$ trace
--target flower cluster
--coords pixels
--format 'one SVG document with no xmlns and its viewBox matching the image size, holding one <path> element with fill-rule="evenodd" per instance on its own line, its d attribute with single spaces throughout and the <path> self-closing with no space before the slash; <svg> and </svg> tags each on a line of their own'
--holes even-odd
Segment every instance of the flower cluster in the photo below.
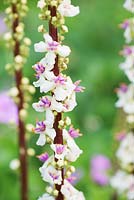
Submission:
<svg viewBox="0 0 134 200">
<path fill-rule="evenodd" d="M 40 25 L 37 30 L 43 34 L 44 41 L 39 42 L 34 45 L 35 52 L 45 53 L 45 57 L 44 57 L 37 63 L 33 67 L 35 73 L 36 81 L 33 83 L 35 87 L 39 88 L 40 92 L 43 95 L 39 98 L 39 102 L 33 103 L 33 108 L 38 112 L 45 113 L 45 119 L 36 122 L 36 125 L 33 131 L 38 134 L 37 145 L 43 146 L 47 143 L 50 144 L 50 147 L 53 153 L 50 157 L 46 152 L 37 157 L 44 163 L 39 170 L 44 181 L 48 182 L 50 186 L 46 188 L 46 193 L 41 197 L 37 200 L 48 200 L 60 199 L 71 200 L 76 199 L 83 200 L 85 199 L 83 193 L 75 189 L 71 184 L 69 180 L 71 179 L 72 175 L 75 171 L 74 167 L 70 165 L 70 162 L 75 162 L 82 152 L 83 151 L 79 148 L 74 139 L 82 135 L 79 130 L 74 128 L 69 117 L 64 117 L 62 113 L 71 111 L 77 106 L 76 97 L 76 93 L 83 92 L 84 87 L 80 86 L 80 81 L 73 82 L 71 78 L 63 73 L 63 70 L 65 70 L 69 61 L 68 57 L 71 51 L 69 47 L 61 43 L 64 39 L 64 33 L 68 32 L 68 28 L 65 24 L 65 17 L 71 17 L 76 16 L 79 12 L 79 7 L 74 6 L 71 4 L 71 0 L 39 0 L 37 6 L 37 7 L 41 9 L 41 13 L 39 15 L 40 19 L 49 21 L 49 32 L 44 27 L 44 25 Z"/>
<path fill-rule="evenodd" d="M 134 125 L 133 127 L 134 119 L 134 46 L 127 46 L 129 45 L 125 46 L 121 53 L 125 59 L 125 61 L 124 62 L 120 64 L 120 67 L 125 73 L 131 83 L 128 85 L 124 84 L 124 83 L 120 85 L 120 86 L 117 90 L 118 101 L 116 103 L 116 107 L 121 108 L 122 108 L 127 117 L 126 118 L 127 123 L 128 125 L 128 129 L 126 134 L 121 135 L 119 148 L 118 149 L 116 153 L 116 156 L 120 163 L 121 170 L 118 170 L 116 174 L 111 179 L 111 183 L 112 187 L 116 189 L 120 195 L 125 194 L 126 195 L 128 200 L 133 200 L 134 198 Z M 126 20 L 121 24 L 121 29 L 122 27 L 125 31 L 124 36 L 126 40 L 126 43 L 130 43 L 130 45 L 134 38 L 134 19 L 132 18 L 131 18 Z M 126 0 L 123 7 L 132 13 L 134 13 L 134 1 L 132 0 Z"/>
<path fill-rule="evenodd" d="M 28 10 L 27 1 L 28 0 L 21 0 L 23 1 L 15 0 L 9 0 L 7 1 L 9 5 L 6 9 L 5 11 L 6 15 L 5 21 L 10 29 L 9 30 L 8 32 L 4 34 L 4 38 L 6 42 L 7 47 L 11 49 L 13 52 L 13 63 L 7 63 L 5 67 L 9 74 L 10 74 L 15 77 L 16 85 L 10 89 L 9 94 L 14 100 L 17 105 L 19 106 L 21 99 L 20 101 L 20 96 L 22 96 L 20 93 L 23 93 L 23 104 L 21 107 L 21 110 L 19 110 L 21 118 L 25 118 L 27 114 L 26 108 L 27 109 L 28 107 L 28 103 L 31 99 L 31 95 L 29 94 L 33 94 L 35 92 L 35 88 L 31 85 L 28 78 L 23 76 L 22 71 L 22 69 L 27 61 L 27 58 L 29 54 L 29 47 L 31 44 L 31 40 L 27 37 L 25 37 L 25 35 L 24 30 L 25 26 L 23 22 L 23 19 L 26 15 Z"/>
</svg>

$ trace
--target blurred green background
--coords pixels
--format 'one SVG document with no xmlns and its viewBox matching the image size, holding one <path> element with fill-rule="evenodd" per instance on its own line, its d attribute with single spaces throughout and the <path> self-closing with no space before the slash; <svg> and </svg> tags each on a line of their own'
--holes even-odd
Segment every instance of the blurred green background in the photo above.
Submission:
<svg viewBox="0 0 134 200">
<path fill-rule="evenodd" d="M 124 43 L 123 32 L 118 29 L 118 24 L 122 22 L 123 19 L 129 16 L 129 13 L 122 8 L 123 0 L 115 1 L 111 0 L 73 0 L 74 5 L 79 5 L 81 10 L 80 15 L 74 18 L 68 18 L 66 22 L 70 30 L 66 37 L 65 43 L 71 47 L 72 51 L 69 66 L 67 73 L 71 76 L 73 80 L 82 79 L 82 85 L 86 87 L 86 89 L 84 93 L 78 95 L 78 106 L 70 115 L 75 127 L 80 129 L 84 136 L 76 140 L 77 142 L 84 151 L 84 153 L 74 165 L 84 171 L 84 176 L 78 184 L 77 187 L 84 192 L 87 200 L 97 200 L 101 199 L 106 200 L 111 199 L 113 191 L 109 186 L 101 187 L 92 182 L 90 175 L 90 167 L 89 163 L 92 156 L 96 154 L 103 154 L 113 159 L 114 151 L 114 145 L 113 136 L 115 128 L 115 124 L 117 119 L 117 112 L 114 106 L 116 100 L 116 96 L 114 89 L 122 82 L 126 80 L 123 72 L 119 70 L 118 66 L 122 59 L 118 54 Z M 16 158 L 18 154 L 17 145 L 17 134 L 14 127 L 0 124 L 0 200 L 19 200 L 19 187 L 18 172 L 11 171 L 9 164 L 12 159 Z M 29 59 L 24 69 L 24 74 L 29 77 L 32 84 L 34 78 L 31 66 L 39 60 L 43 56 L 34 52 L 33 47 L 34 43 L 40 41 L 42 38 L 41 34 L 37 32 L 37 26 L 43 23 L 38 18 L 38 13 L 39 11 L 36 6 L 37 1 L 29 0 L 29 12 L 27 18 L 25 19 L 26 29 L 26 36 L 30 37 L 32 42 Z M 40 176 L 38 169 L 41 164 L 35 157 L 29 157 L 29 183 L 30 187 L 29 192 L 29 200 L 37 199 L 44 191 L 45 185 Z M 13 83 L 13 79 L 8 75 L 4 68 L 7 63 L 12 61 L 11 52 L 5 48 L 4 42 L 1 37 L 0 44 L 0 91 L 2 91 L 10 88 Z M 35 149 L 37 155 L 44 151 L 42 148 L 36 147 L 35 143 L 37 138 L 32 134 L 27 146 Z M 34 124 L 36 119 L 38 118 L 38 115 L 31 107 L 27 121 Z M 5 6 L 3 0 L 1 2 L 0 12 L 3 13 Z M 37 93 L 33 96 L 33 101 L 37 101 Z"/>
</svg>

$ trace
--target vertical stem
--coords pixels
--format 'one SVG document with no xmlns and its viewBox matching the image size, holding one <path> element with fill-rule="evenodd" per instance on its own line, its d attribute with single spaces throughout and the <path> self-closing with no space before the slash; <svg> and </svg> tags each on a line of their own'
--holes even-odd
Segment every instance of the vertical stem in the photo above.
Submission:
<svg viewBox="0 0 134 200">
<path fill-rule="evenodd" d="M 63 139 L 62 130 L 58 128 L 59 122 L 62 118 L 62 114 L 61 113 L 57 113 L 56 118 L 55 116 L 54 128 L 56 132 L 56 136 L 54 140 L 54 143 L 57 144 L 63 144 Z M 49 32 L 50 36 L 54 39 L 53 40 L 58 42 L 58 29 L 51 23 L 51 19 L 49 22 Z M 64 197 L 61 192 L 61 186 L 63 185 L 64 179 L 64 173 L 63 169 L 61 170 L 62 176 L 62 180 L 63 180 L 61 185 L 56 185 L 56 188 L 59 192 L 57 197 L 56 200 L 64 200 Z M 53 71 L 56 76 L 58 76 L 60 72 L 59 73 L 58 60 L 58 56 L 57 54 L 54 67 Z M 56 15 L 56 7 L 53 7 L 49 6 L 49 9 L 51 13 L 51 17 L 57 16 Z M 55 160 L 57 161 L 56 158 Z"/>
<path fill-rule="evenodd" d="M 118 197 L 117 192 L 114 192 L 111 197 L 111 200 L 118 200 Z"/>
<path fill-rule="evenodd" d="M 20 167 L 20 172 L 21 190 L 21 200 L 28 200 L 28 193 L 27 168 L 27 150 L 26 146 L 25 129 L 25 125 L 19 114 L 21 109 L 23 109 L 24 100 L 24 96 L 23 92 L 21 88 L 22 76 L 22 71 L 21 69 L 15 71 L 15 76 L 16 86 L 19 92 L 18 96 L 19 100 L 18 105 L 18 131 L 19 149 Z M 13 23 L 12 27 L 13 35 L 16 33 L 16 28 L 19 24 L 19 18 L 17 9 L 16 4 L 12 4 L 12 11 L 15 16 L 16 14 L 16 19 L 15 17 Z M 20 54 L 20 44 L 18 40 L 17 40 L 16 37 L 13 38 L 15 43 L 14 45 L 14 49 L 13 51 L 14 57 L 15 57 Z"/>
</svg>

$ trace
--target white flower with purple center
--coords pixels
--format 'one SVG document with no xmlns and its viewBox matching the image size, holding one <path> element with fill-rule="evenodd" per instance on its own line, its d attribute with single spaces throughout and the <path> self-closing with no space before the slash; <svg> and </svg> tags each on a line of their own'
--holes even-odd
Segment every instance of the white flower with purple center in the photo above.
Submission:
<svg viewBox="0 0 134 200">
<path fill-rule="evenodd" d="M 77 190 L 66 180 L 64 180 L 64 185 L 62 185 L 61 190 L 61 192 L 64 196 L 65 200 L 85 200 L 85 198 L 82 192 L 81 192 Z"/>
<path fill-rule="evenodd" d="M 125 0 L 125 2 L 123 6 L 124 6 L 124 8 L 133 13 L 134 13 L 134 0 Z"/>
<path fill-rule="evenodd" d="M 74 140 L 69 134 L 67 130 L 63 129 L 63 138 L 66 143 L 67 147 L 67 155 L 65 157 L 68 161 L 75 162 L 83 151 L 81 150 L 75 142 Z"/>
<path fill-rule="evenodd" d="M 65 57 L 69 56 L 69 55 L 71 51 L 69 47 L 64 45 L 62 45 L 59 43 L 53 40 L 51 36 L 48 33 L 44 34 L 44 36 L 45 42 L 41 41 L 42 42 L 37 43 L 34 45 L 35 51 L 36 52 L 47 52 L 47 55 L 48 59 L 55 59 L 57 54 L 61 56 L 61 57 Z"/>
<path fill-rule="evenodd" d="M 62 112 L 64 107 L 63 108 L 63 104 L 60 102 L 56 101 L 54 95 L 53 97 L 49 96 L 45 96 L 41 98 L 40 97 L 40 101 L 36 103 L 33 103 L 32 105 L 34 109 L 38 112 L 42 112 L 46 111 L 47 112 L 45 113 L 54 111 L 61 112 Z"/>
<path fill-rule="evenodd" d="M 66 145 L 58 144 L 51 144 L 51 147 L 52 149 L 55 153 L 55 158 L 57 158 L 59 160 L 64 160 L 64 158 L 67 154 L 67 150 L 68 152 L 67 147 Z"/>
<path fill-rule="evenodd" d="M 128 46 L 124 47 L 124 48 L 121 52 L 121 53 L 125 58 L 126 59 L 125 62 L 124 62 L 120 64 L 120 68 L 124 70 L 124 71 L 128 69 L 133 68 L 134 64 L 134 46 Z"/>
<path fill-rule="evenodd" d="M 78 6 L 74 7 L 76 6 L 71 5 L 71 0 L 63 0 L 60 5 L 59 5 L 57 10 L 58 10 L 61 15 L 67 17 L 73 17 L 79 14 L 80 11 Z"/>
<path fill-rule="evenodd" d="M 62 175 L 60 170 L 55 169 L 54 165 L 53 167 L 51 162 L 54 161 L 53 155 L 52 157 L 51 157 L 44 163 L 42 167 L 39 168 L 39 170 L 44 181 L 48 182 L 53 185 L 53 184 L 57 184 L 60 185 L 62 181 Z"/>
<path fill-rule="evenodd" d="M 134 137 L 133 133 L 128 133 L 125 137 L 121 142 L 118 150 L 117 151 L 116 155 L 117 157 L 121 162 L 122 167 L 127 168 L 129 165 L 134 164 Z"/>
<path fill-rule="evenodd" d="M 45 162 L 48 160 L 49 156 L 47 152 L 44 153 L 36 157 L 40 160 L 40 161 Z"/>
<path fill-rule="evenodd" d="M 126 38 L 126 43 L 130 43 L 134 38 L 134 19 L 132 18 L 130 19 L 128 19 L 124 21 L 121 25 L 121 28 L 125 30 L 124 34 L 125 40 Z"/>
<path fill-rule="evenodd" d="M 124 84 L 122 84 L 120 88 L 117 91 L 117 95 L 119 99 L 118 100 L 116 103 L 116 107 L 122 108 L 123 109 L 125 113 L 130 114 L 134 114 L 134 85 L 132 84 L 131 84 L 128 86 L 127 86 Z"/>
<path fill-rule="evenodd" d="M 39 137 L 36 144 L 40 146 L 41 146 L 45 145 L 46 141 L 46 138 L 47 136 L 53 141 L 56 135 L 56 133 L 54 129 L 53 128 L 52 129 L 53 125 L 49 125 L 51 124 L 46 121 L 38 121 L 36 124 L 36 128 L 34 130 L 35 133 L 40 135 L 39 136 Z"/>
</svg>

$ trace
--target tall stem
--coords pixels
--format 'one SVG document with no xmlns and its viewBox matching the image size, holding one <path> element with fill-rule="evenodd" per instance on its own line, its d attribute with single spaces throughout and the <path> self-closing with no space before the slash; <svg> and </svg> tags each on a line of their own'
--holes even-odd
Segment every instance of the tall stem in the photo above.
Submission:
<svg viewBox="0 0 134 200">
<path fill-rule="evenodd" d="M 21 88 L 22 76 L 22 70 L 20 69 L 15 71 L 15 76 L 16 86 L 18 90 L 18 100 L 19 98 L 18 107 L 18 131 L 19 149 L 20 167 L 20 172 L 21 190 L 21 200 L 28 200 L 28 189 L 27 172 L 27 150 L 26 145 L 25 130 L 25 126 L 24 122 L 21 118 L 20 116 L 20 112 L 23 108 L 24 102 L 24 96 L 23 92 Z M 13 35 L 15 35 L 17 26 L 19 25 L 19 20 L 18 11 L 16 5 L 17 4 L 12 4 L 12 11 L 15 16 L 16 14 L 16 18 L 14 19 L 12 27 Z M 18 40 L 14 36 L 14 48 L 13 52 L 14 56 L 15 57 L 20 54 L 20 44 Z"/>
<path fill-rule="evenodd" d="M 62 118 L 62 113 L 57 113 L 56 118 L 55 116 L 54 128 L 56 132 L 56 136 L 54 140 L 54 143 L 57 144 L 63 144 L 63 139 L 62 130 L 57 126 L 59 126 L 59 122 Z M 49 33 L 53 40 L 58 42 L 58 30 L 52 23 L 50 19 L 49 24 Z M 56 185 L 56 188 L 59 192 L 57 197 L 56 200 L 63 200 L 64 198 L 64 197 L 61 192 L 61 187 L 63 183 L 64 179 L 64 174 L 63 169 L 61 170 L 62 174 L 62 184 L 60 185 Z M 54 67 L 53 71 L 56 76 L 58 76 L 60 71 L 59 72 L 58 61 L 58 56 L 56 56 L 55 64 Z M 49 9 L 51 13 L 51 17 L 57 16 L 56 15 L 56 7 L 53 7 L 49 6 Z M 56 158 L 55 160 L 57 161 Z"/>
</svg>

